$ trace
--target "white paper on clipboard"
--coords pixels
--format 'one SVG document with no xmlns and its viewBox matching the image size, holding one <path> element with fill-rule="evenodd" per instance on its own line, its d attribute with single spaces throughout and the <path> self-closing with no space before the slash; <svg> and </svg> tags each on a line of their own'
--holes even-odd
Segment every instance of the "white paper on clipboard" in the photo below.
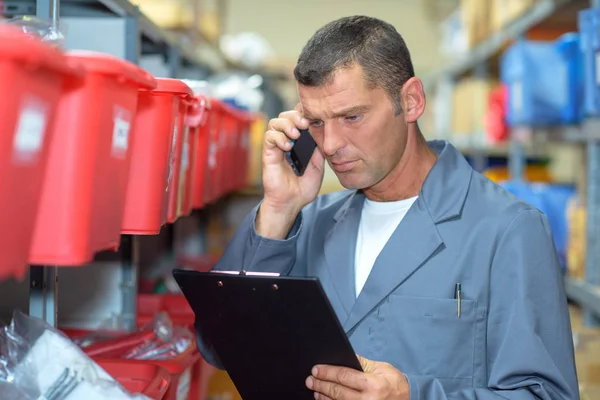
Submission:
<svg viewBox="0 0 600 400">
<path fill-rule="evenodd" d="M 257 276 L 259 276 L 277 277 L 281 275 L 280 273 L 268 272 L 264 272 L 242 271 L 231 271 L 218 270 L 214 270 L 209 272 L 217 273 L 233 275 Z"/>
</svg>

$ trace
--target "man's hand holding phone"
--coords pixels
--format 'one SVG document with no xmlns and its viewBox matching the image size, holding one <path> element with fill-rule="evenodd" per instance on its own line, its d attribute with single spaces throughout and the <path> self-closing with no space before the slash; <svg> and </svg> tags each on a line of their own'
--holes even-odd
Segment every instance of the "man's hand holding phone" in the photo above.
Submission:
<svg viewBox="0 0 600 400">
<path fill-rule="evenodd" d="M 300 129 L 308 129 L 309 123 L 297 109 L 281 113 L 278 118 L 271 119 L 264 140 L 262 158 L 262 176 L 264 191 L 264 198 L 257 216 L 256 223 L 257 233 L 264 237 L 283 240 L 287 235 L 301 209 L 317 197 L 323 180 L 324 170 L 324 159 L 319 149 L 315 148 L 302 176 L 297 176 L 286 157 L 286 153 L 292 150 L 292 140 L 297 140 L 300 136 Z"/>
</svg>

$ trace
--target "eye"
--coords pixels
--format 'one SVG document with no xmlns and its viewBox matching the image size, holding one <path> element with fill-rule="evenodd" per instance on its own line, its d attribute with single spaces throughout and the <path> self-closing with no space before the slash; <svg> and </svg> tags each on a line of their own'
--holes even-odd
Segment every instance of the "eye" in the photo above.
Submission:
<svg viewBox="0 0 600 400">
<path fill-rule="evenodd" d="M 322 127 L 323 123 L 324 122 L 320 120 L 310 121 L 310 126 L 317 128 Z"/>
<path fill-rule="evenodd" d="M 350 122 L 354 122 L 359 120 L 361 117 L 361 115 L 357 115 L 359 114 L 355 115 L 350 115 L 345 117 L 346 120 Z"/>
</svg>

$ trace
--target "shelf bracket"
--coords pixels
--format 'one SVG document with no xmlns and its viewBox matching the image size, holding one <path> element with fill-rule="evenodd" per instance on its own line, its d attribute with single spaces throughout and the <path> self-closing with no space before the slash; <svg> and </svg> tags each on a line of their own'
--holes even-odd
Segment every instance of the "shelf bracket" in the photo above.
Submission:
<svg viewBox="0 0 600 400">
<path fill-rule="evenodd" d="M 53 327 L 57 327 L 57 317 L 58 311 L 57 307 L 58 293 L 58 269 L 54 266 L 30 266 L 30 273 L 29 311 L 30 316 L 41 319 Z"/>
</svg>

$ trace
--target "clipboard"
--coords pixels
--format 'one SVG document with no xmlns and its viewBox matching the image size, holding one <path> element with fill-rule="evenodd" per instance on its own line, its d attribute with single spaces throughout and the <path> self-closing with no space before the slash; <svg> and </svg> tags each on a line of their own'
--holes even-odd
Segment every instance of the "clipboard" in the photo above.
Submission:
<svg viewBox="0 0 600 400">
<path fill-rule="evenodd" d="M 359 361 L 318 279 L 276 276 L 255 276 L 174 269 L 173 275 L 194 312 L 196 329 L 207 346 L 214 351 L 244 400 L 314 400 L 314 393 L 305 386 L 306 377 L 310 376 L 312 367 L 318 364 L 343 366 L 362 371 Z"/>
</svg>

